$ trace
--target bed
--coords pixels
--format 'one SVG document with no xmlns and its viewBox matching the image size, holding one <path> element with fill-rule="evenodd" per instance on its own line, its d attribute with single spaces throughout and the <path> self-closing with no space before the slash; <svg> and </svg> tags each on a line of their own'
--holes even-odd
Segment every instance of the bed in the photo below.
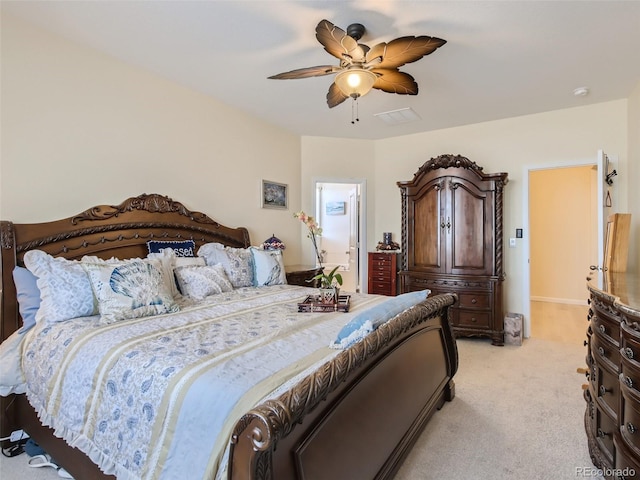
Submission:
<svg viewBox="0 0 640 480">
<path fill-rule="evenodd" d="M 296 362 L 288 374 L 264 382 L 265 389 L 235 402 L 219 431 L 209 427 L 204 414 L 217 410 L 208 401 L 188 408 L 205 426 L 205 434 L 180 431 L 181 424 L 195 429 L 194 423 L 176 421 L 162 434 L 169 439 L 185 434 L 178 446 L 158 445 L 155 456 L 148 452 L 147 467 L 132 471 L 111 465 L 80 441 L 55 422 L 30 394 L 18 393 L 2 397 L 1 437 L 22 428 L 75 478 L 171 478 L 172 474 L 163 471 L 168 464 L 203 457 L 208 465 L 202 478 L 257 479 L 281 479 L 392 478 L 432 415 L 455 395 L 453 378 L 458 360 L 455 341 L 448 319 L 449 309 L 458 299 L 452 294 L 429 296 L 406 306 L 401 301 L 375 295 L 351 294 L 352 308 L 348 313 L 299 313 L 296 305 L 315 290 L 305 286 L 279 284 L 259 287 L 247 286 L 227 291 L 224 314 L 258 318 L 279 333 L 287 321 L 296 325 L 295 342 L 311 341 L 323 343 L 302 348 L 323 353 L 304 363 Z M 88 257 L 101 266 L 108 259 L 142 259 L 148 256 L 148 241 L 193 241 L 197 249 L 212 243 L 241 251 L 252 246 L 247 229 L 226 227 L 168 197 L 156 194 L 143 194 L 116 205 L 99 205 L 67 219 L 35 224 L 0 223 L 0 244 L 2 256 L 2 340 L 15 337 L 22 324 L 13 273 L 15 266 L 24 266 L 25 253 L 36 251 L 58 258 L 77 260 Z M 66 386 L 81 373 L 79 357 L 90 365 L 93 351 L 121 349 L 113 337 L 133 334 L 120 332 L 120 324 L 134 324 L 139 338 L 148 330 L 159 339 L 158 352 L 173 340 L 162 332 L 161 318 L 177 321 L 172 310 L 160 314 L 101 325 L 87 336 L 100 338 L 95 345 L 70 340 L 48 350 L 54 365 L 65 365 L 64 374 L 48 369 L 52 376 L 62 375 Z M 248 370 L 276 369 L 279 362 L 269 355 L 290 347 L 262 346 L 262 339 L 276 335 L 260 329 L 259 324 L 251 333 L 262 350 L 254 350 L 242 343 L 242 352 L 250 362 Z M 363 336 L 350 344 L 329 348 L 325 336 L 338 336 L 355 323 L 377 317 L 384 311 L 389 318 L 368 325 Z M 204 321 L 199 312 L 224 308 L 211 296 L 205 297 L 206 307 L 187 302 L 179 308 L 196 319 L 188 322 L 214 323 L 209 313 Z M 101 387 L 85 392 L 90 396 L 109 398 L 121 385 L 93 372 L 100 379 L 89 382 Z M 80 351 L 79 342 L 90 351 L 71 360 L 56 356 L 61 348 Z M 216 373 L 217 390 L 231 391 L 235 382 Z M 52 334 L 41 323 L 25 334 L 40 339 Z M 56 385 L 57 401 L 47 400 L 59 410 L 67 404 L 60 385 Z M 119 449 L 143 441 L 132 433 L 131 438 L 119 438 Z M 161 405 L 145 403 L 141 415 L 151 417 Z M 59 322 L 76 334 L 83 322 Z M 180 402 L 197 399 L 197 391 L 181 394 Z M 39 359 L 36 347 L 23 347 L 28 356 Z M 222 442 L 224 448 L 214 456 L 207 449 Z M 92 431 L 108 430 L 106 422 L 98 422 Z M 108 407 L 90 407 L 92 418 Z M 157 354 L 140 369 L 169 355 Z M 33 385 L 52 383 L 41 370 L 42 382 L 32 381 Z M 276 316 L 276 306 L 286 312 L 284 320 Z M 163 366 L 154 379 L 173 369 Z M 75 388 L 90 388 L 80 378 Z M 42 362 L 37 362 L 30 368 L 44 370 Z M 296 356 L 291 350 L 280 357 Z M 69 330 L 55 334 L 69 337 Z M 199 378 L 191 383 L 208 384 Z M 88 317 L 100 322 L 103 316 Z M 129 399 L 121 398 L 123 408 Z M 227 338 L 226 334 L 209 338 Z"/>
</svg>

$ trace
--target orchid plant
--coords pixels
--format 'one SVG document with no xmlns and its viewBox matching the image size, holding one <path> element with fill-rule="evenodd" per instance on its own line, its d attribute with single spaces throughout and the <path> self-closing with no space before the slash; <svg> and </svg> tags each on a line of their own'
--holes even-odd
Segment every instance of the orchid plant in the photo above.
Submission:
<svg viewBox="0 0 640 480">
<path fill-rule="evenodd" d="M 304 211 L 294 213 L 294 217 L 300 220 L 306 226 L 308 230 L 307 237 L 311 239 L 319 266 L 322 268 L 322 258 L 318 249 L 317 241 L 316 237 L 322 235 L 322 228 L 318 224 L 314 217 L 306 214 Z"/>
</svg>

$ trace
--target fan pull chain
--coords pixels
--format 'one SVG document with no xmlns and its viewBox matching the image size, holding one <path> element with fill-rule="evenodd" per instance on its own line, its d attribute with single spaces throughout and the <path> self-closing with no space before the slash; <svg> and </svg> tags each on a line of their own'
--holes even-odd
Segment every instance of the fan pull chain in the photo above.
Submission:
<svg viewBox="0 0 640 480">
<path fill-rule="evenodd" d="M 351 123 L 354 124 L 358 121 L 359 123 L 359 110 L 358 97 L 354 97 L 352 103 L 352 119 Z"/>
</svg>

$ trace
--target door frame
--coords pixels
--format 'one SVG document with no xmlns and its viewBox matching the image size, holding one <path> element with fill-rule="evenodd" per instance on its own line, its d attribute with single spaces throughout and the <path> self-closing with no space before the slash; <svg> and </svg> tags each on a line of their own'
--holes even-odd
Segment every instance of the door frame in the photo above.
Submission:
<svg viewBox="0 0 640 480">
<path fill-rule="evenodd" d="M 368 284 L 367 281 L 368 276 L 367 255 L 367 217 L 366 206 L 367 202 L 366 179 L 362 178 L 315 177 L 312 177 L 313 207 L 313 212 L 316 212 L 318 207 L 317 202 L 317 192 L 318 184 L 327 183 L 348 184 L 359 185 L 360 197 L 358 213 L 359 241 L 357 246 L 358 264 L 358 274 L 357 278 L 360 289 L 360 292 L 366 293 Z"/>
<path fill-rule="evenodd" d="M 523 336 L 529 339 L 531 332 L 531 316 L 530 265 L 530 235 L 529 214 L 530 210 L 529 195 L 529 176 L 532 171 L 543 170 L 550 170 L 564 168 L 587 166 L 598 166 L 597 154 L 593 157 L 585 160 L 571 160 L 531 165 L 524 165 L 523 170 L 523 227 L 526 233 L 523 237 L 523 247 L 524 253 L 522 257 L 523 267 L 522 269 L 523 273 L 523 304 L 522 304 L 524 320 L 523 331 Z M 601 236 L 603 226 L 599 222 L 598 229 Z M 588 266 L 585 265 L 585 273 L 586 275 Z M 598 195 L 602 194 L 599 188 Z"/>
</svg>

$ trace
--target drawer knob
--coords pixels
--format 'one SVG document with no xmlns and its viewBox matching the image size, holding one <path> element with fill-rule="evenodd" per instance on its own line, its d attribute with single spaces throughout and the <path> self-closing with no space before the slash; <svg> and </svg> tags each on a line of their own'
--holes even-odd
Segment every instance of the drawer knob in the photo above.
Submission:
<svg viewBox="0 0 640 480">
<path fill-rule="evenodd" d="M 624 351 L 626 357 L 630 359 L 632 359 L 634 358 L 634 354 L 633 350 L 630 347 L 626 347 Z"/>
<path fill-rule="evenodd" d="M 599 328 L 600 332 L 604 334 L 605 332 L 606 334 L 606 329 L 604 325 L 600 324 L 598 328 Z"/>
<path fill-rule="evenodd" d="M 474 297 L 471 301 L 472 304 L 476 304 L 477 302 L 477 301 Z"/>
<path fill-rule="evenodd" d="M 600 385 L 599 390 L 600 396 L 604 396 L 607 392 L 611 392 L 613 390 L 611 389 L 607 389 L 604 385 Z"/>
<path fill-rule="evenodd" d="M 583 343 L 584 346 L 587 346 L 588 344 L 587 340 L 584 340 Z"/>
<path fill-rule="evenodd" d="M 592 318 L 594 314 L 592 310 L 590 308 L 588 311 L 587 320 L 591 320 L 591 318 Z"/>
<path fill-rule="evenodd" d="M 605 437 L 606 436 L 610 436 L 610 433 L 605 432 L 600 428 L 598 428 L 597 431 L 597 436 L 601 438 Z"/>
<path fill-rule="evenodd" d="M 626 384 L 629 388 L 633 388 L 633 381 L 629 376 L 625 376 L 624 380 L 625 386 Z"/>
<path fill-rule="evenodd" d="M 598 352 L 601 356 L 605 356 L 605 351 L 603 347 L 598 347 Z"/>
<path fill-rule="evenodd" d="M 472 317 L 471 320 L 471 322 L 475 322 L 473 323 L 477 322 L 477 319 L 474 317 Z"/>
<path fill-rule="evenodd" d="M 628 422 L 626 427 L 628 432 L 631 434 L 634 434 L 637 430 L 637 428 L 630 422 Z"/>
</svg>

